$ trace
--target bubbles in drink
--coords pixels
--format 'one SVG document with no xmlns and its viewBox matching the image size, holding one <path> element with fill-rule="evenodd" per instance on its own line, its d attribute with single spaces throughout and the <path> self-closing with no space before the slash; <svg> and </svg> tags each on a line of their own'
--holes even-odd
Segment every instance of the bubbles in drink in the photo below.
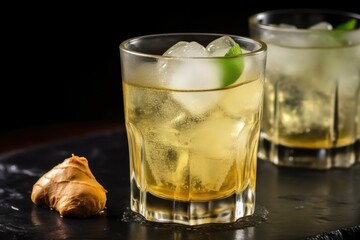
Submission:
<svg viewBox="0 0 360 240">
<path fill-rule="evenodd" d="M 332 108 L 327 107 L 331 99 L 329 95 L 319 91 L 309 91 L 305 90 L 310 86 L 299 85 L 289 82 L 283 81 L 279 89 L 278 99 L 279 103 L 279 119 L 281 131 L 286 135 L 301 134 L 307 134 L 312 129 L 318 129 L 316 130 L 326 132 L 332 123 L 329 120 L 332 113 Z"/>
<path fill-rule="evenodd" d="M 237 119 L 225 118 L 219 114 L 214 114 L 198 126 L 197 127 L 193 134 L 191 134 L 189 147 L 190 155 L 190 173 L 192 177 L 198 178 L 200 183 L 210 190 L 218 191 L 234 162 L 237 156 L 238 149 L 243 149 L 239 144 L 238 138 L 244 126 L 244 123 L 238 121 Z"/>
<path fill-rule="evenodd" d="M 149 173 L 154 179 L 156 184 L 154 185 L 161 187 L 161 186 L 173 189 L 183 188 L 186 181 L 186 167 L 188 163 L 189 154 L 187 149 L 187 145 L 181 142 L 178 137 L 179 133 L 175 129 L 161 128 L 157 128 L 152 131 L 146 132 L 144 138 L 145 146 L 145 154 L 147 163 L 150 171 Z"/>
</svg>

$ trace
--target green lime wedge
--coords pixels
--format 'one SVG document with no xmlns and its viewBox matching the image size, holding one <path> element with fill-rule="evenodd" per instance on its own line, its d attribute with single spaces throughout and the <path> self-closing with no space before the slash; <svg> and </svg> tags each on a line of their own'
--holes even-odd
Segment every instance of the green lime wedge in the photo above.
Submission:
<svg viewBox="0 0 360 240">
<path fill-rule="evenodd" d="M 225 56 L 230 58 L 224 58 L 219 61 L 221 68 L 223 71 L 223 79 L 222 86 L 224 87 L 229 85 L 235 82 L 240 76 L 244 68 L 244 61 L 243 57 L 237 58 L 231 58 L 233 57 L 243 53 L 242 52 L 242 51 L 239 45 L 240 44 L 235 43 L 227 52 Z"/>
<path fill-rule="evenodd" d="M 339 44 L 340 46 L 349 44 L 344 35 L 341 31 L 335 31 L 338 30 L 352 30 L 356 28 L 357 23 L 357 19 L 350 19 L 350 20 L 343 22 L 335 26 L 333 30 L 336 30 L 334 31 L 330 31 L 331 36 L 332 36 L 335 41 L 336 46 L 337 45 Z"/>
<path fill-rule="evenodd" d="M 347 21 L 340 24 L 335 27 L 335 29 L 346 30 L 351 30 L 355 29 L 357 23 L 357 19 L 351 19 Z"/>
</svg>

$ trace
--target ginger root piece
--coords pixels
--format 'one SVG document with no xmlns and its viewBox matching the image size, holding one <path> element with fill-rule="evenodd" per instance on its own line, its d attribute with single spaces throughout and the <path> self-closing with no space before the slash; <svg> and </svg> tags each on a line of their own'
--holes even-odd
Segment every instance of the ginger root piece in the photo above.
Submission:
<svg viewBox="0 0 360 240">
<path fill-rule="evenodd" d="M 87 159 L 83 157 L 79 157 L 72 154 L 72 157 L 66 159 L 46 173 L 33 185 L 31 196 L 33 203 L 42 207 L 48 207 L 57 211 L 64 217 L 70 217 L 85 218 L 100 213 L 105 207 L 107 198 L 106 197 L 107 190 L 100 184 L 99 184 L 90 170 Z"/>
</svg>

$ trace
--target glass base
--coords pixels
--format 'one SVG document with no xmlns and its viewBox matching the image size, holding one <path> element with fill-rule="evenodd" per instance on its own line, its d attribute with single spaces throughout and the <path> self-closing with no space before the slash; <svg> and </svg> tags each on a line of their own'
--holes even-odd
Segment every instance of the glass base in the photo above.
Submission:
<svg viewBox="0 0 360 240">
<path fill-rule="evenodd" d="M 356 155 L 355 153 L 356 157 L 356 162 L 359 163 L 360 163 L 360 139 L 358 139 L 355 145 L 355 149 Z"/>
<path fill-rule="evenodd" d="M 136 181 L 132 178 L 131 183 L 131 210 L 143 216 L 146 220 L 150 221 L 168 223 L 175 223 L 189 225 L 196 225 L 214 223 L 231 223 L 235 222 L 241 218 L 253 214 L 255 209 L 255 191 L 249 187 L 239 194 L 234 194 L 225 198 L 208 201 L 189 201 L 189 202 L 160 198 L 151 194 L 150 192 L 142 191 L 137 187 Z"/>
<path fill-rule="evenodd" d="M 294 167 L 316 169 L 344 168 L 348 168 L 352 166 L 356 161 L 357 154 L 356 151 L 358 151 L 355 143 L 347 146 L 331 149 L 324 148 L 316 149 L 293 148 L 274 143 L 262 137 L 260 139 L 259 146 L 258 157 L 263 160 L 268 160 L 276 165 L 290 167 Z"/>
</svg>

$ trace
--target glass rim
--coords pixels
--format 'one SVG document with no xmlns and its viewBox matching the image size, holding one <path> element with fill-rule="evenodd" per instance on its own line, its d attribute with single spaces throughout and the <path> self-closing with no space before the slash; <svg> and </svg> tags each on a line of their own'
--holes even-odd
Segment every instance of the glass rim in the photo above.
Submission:
<svg viewBox="0 0 360 240">
<path fill-rule="evenodd" d="M 202 60 L 207 59 L 216 59 L 231 58 L 235 58 L 247 56 L 257 55 L 265 53 L 267 49 L 267 45 L 263 41 L 249 37 L 242 36 L 238 35 L 222 33 L 212 33 L 190 32 L 180 32 L 178 33 L 165 33 L 151 34 L 135 36 L 122 41 L 119 46 L 120 51 L 123 51 L 130 54 L 145 57 L 161 59 L 202 59 Z M 143 39 L 156 37 L 177 36 L 192 36 L 190 35 L 199 36 L 212 36 L 217 37 L 227 36 L 247 42 L 252 44 L 256 44 L 260 47 L 252 51 L 247 52 L 232 56 L 220 56 L 198 57 L 188 57 L 166 56 L 162 56 L 164 55 L 146 53 L 129 49 L 127 45 L 138 40 Z"/>
<path fill-rule="evenodd" d="M 249 17 L 249 23 L 261 29 L 275 31 L 284 32 L 303 33 L 316 32 L 320 33 L 327 32 L 330 30 L 324 29 L 312 29 L 290 28 L 282 28 L 270 25 L 263 24 L 260 22 L 265 16 L 283 14 L 326 14 L 336 16 L 336 15 L 341 16 L 348 16 L 356 19 L 360 22 L 360 14 L 354 12 L 350 12 L 342 10 L 321 9 L 311 8 L 301 8 L 297 9 L 293 8 L 289 8 L 287 9 L 283 9 L 271 10 L 259 12 L 254 14 Z M 342 32 L 355 32 L 360 31 L 360 27 L 355 29 L 334 29 L 330 31 Z"/>
</svg>

